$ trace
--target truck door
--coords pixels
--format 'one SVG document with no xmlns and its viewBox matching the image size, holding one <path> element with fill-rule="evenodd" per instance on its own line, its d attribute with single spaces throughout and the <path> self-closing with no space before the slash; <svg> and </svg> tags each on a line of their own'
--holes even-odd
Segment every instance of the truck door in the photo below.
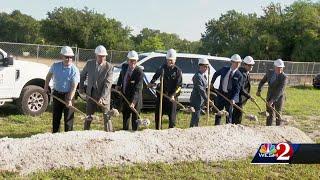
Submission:
<svg viewBox="0 0 320 180">
<path fill-rule="evenodd" d="M 1 52 L 0 54 L 0 99 L 7 98 L 11 98 L 13 93 L 15 81 L 15 70 L 13 65 L 10 65 L 6 67 L 3 63 L 4 61 L 4 56 Z"/>
</svg>

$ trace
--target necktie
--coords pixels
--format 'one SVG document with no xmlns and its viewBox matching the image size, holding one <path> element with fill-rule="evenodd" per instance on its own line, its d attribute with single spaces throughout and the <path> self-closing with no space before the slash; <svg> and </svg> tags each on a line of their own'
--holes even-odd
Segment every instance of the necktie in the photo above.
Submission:
<svg viewBox="0 0 320 180">
<path fill-rule="evenodd" d="M 232 79 L 231 81 L 232 77 L 232 73 L 233 74 L 231 70 L 228 80 L 228 84 L 227 89 L 228 91 L 232 89 Z"/>
<path fill-rule="evenodd" d="M 123 90 L 125 93 L 125 90 L 130 80 L 131 74 L 132 73 L 128 70 L 126 74 L 126 76 L 124 80 L 123 86 Z"/>
<path fill-rule="evenodd" d="M 232 77 L 232 72 L 233 71 L 229 70 L 223 80 L 223 82 L 222 86 L 223 84 L 222 88 L 224 92 L 228 92 L 228 86 L 229 82 L 228 84 L 230 77 L 231 75 Z"/>
<path fill-rule="evenodd" d="M 205 75 L 204 74 L 204 79 L 207 80 L 207 76 Z"/>
</svg>

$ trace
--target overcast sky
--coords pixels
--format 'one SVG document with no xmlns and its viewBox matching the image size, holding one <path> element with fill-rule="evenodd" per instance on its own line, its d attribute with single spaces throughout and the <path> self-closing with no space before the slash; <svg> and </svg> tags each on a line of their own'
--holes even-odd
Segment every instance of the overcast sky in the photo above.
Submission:
<svg viewBox="0 0 320 180">
<path fill-rule="evenodd" d="M 276 0 L 272 1 L 266 0 L 248 0 L 244 1 L 238 0 L 225 0 L 221 1 L 215 0 L 126 0 L 128 1 L 122 0 L 29 0 L 25 1 L 21 0 L 6 0 L 1 2 L 0 11 L 9 13 L 16 9 L 37 19 L 42 19 L 46 18 L 46 13 L 53 10 L 56 7 L 72 7 L 78 9 L 83 9 L 85 6 L 98 12 L 99 13 L 103 13 L 109 18 L 114 18 L 133 29 L 133 34 L 137 34 L 142 28 L 147 27 L 153 29 L 157 29 L 162 32 L 175 33 L 181 37 L 190 40 L 199 40 L 202 34 L 205 30 L 205 23 L 212 18 L 219 18 L 221 14 L 233 9 L 239 12 L 248 13 L 252 13 L 254 12 L 261 16 L 263 8 L 272 2 L 279 3 L 283 5 L 291 5 L 295 0 Z"/>
</svg>

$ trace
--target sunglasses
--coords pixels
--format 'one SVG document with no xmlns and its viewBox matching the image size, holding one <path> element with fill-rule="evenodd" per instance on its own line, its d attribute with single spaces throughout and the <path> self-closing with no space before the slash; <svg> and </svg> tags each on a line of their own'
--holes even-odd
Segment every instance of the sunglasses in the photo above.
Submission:
<svg viewBox="0 0 320 180">
<path fill-rule="evenodd" d="M 63 56 L 67 59 L 73 59 L 73 56 Z"/>
</svg>

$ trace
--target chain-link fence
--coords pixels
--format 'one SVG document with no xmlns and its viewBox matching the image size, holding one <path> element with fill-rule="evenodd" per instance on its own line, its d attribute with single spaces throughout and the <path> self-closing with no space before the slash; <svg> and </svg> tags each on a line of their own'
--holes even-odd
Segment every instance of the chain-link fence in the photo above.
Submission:
<svg viewBox="0 0 320 180">
<path fill-rule="evenodd" d="M 53 64 L 53 61 L 59 59 L 61 46 L 48 45 L 32 44 L 18 43 L 4 42 L 0 42 L 0 48 L 7 52 L 9 54 L 15 55 L 17 59 L 22 60 L 33 61 L 49 65 Z M 285 62 L 285 73 L 289 75 L 289 83 L 296 85 L 297 84 L 310 84 L 314 75 L 320 72 L 320 62 Z M 81 70 L 88 59 L 95 59 L 94 49 L 87 49 L 75 47 L 71 47 L 74 51 L 75 55 L 75 63 Z M 256 77 L 252 80 L 258 81 L 267 70 L 273 68 L 273 61 L 267 60 L 256 60 L 252 73 L 253 77 Z M 127 51 L 108 50 L 107 60 L 114 64 L 118 64 L 126 60 Z"/>
<path fill-rule="evenodd" d="M 56 60 L 60 59 L 60 51 L 63 46 L 46 45 L 34 44 L 16 43 L 6 42 L 0 42 L 0 48 L 10 54 L 14 55 L 17 59 L 37 62 L 45 64 L 50 65 Z M 77 66 L 81 69 L 84 65 L 87 60 L 95 58 L 94 49 L 87 49 L 75 47 L 71 47 L 75 54 L 75 62 Z M 108 54 L 107 59 L 110 63 L 118 64 L 126 60 L 127 51 L 108 50 Z"/>
<path fill-rule="evenodd" d="M 320 63 L 316 62 L 285 62 L 285 66 L 284 71 L 286 74 L 297 75 L 301 74 L 304 75 L 313 75 L 319 73 L 320 73 Z M 272 69 L 273 67 L 273 61 L 267 60 L 256 60 L 255 63 L 252 73 L 261 73 L 265 72 L 269 69 Z"/>
<path fill-rule="evenodd" d="M 107 55 L 107 60 L 111 63 L 115 64 L 119 64 L 126 60 L 126 58 L 128 51 L 109 50 L 108 50 L 107 49 L 108 57 Z M 78 56 L 78 60 L 77 64 L 79 67 L 83 67 L 84 63 L 88 60 L 91 59 L 95 59 L 95 56 L 94 49 L 90 49 L 78 48 L 77 54 Z"/>
</svg>

